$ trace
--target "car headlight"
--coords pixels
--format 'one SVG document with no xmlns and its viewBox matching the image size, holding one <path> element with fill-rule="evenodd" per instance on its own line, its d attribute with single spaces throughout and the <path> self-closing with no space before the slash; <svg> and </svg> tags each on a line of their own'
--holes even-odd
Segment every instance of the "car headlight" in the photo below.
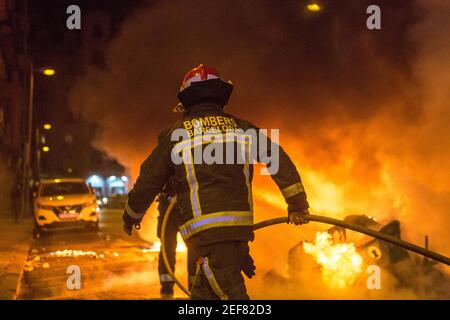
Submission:
<svg viewBox="0 0 450 320">
<path fill-rule="evenodd" d="M 44 205 L 43 205 L 39 203 L 37 203 L 37 207 L 38 209 L 49 210 L 53 210 L 53 207 L 52 206 Z"/>
</svg>

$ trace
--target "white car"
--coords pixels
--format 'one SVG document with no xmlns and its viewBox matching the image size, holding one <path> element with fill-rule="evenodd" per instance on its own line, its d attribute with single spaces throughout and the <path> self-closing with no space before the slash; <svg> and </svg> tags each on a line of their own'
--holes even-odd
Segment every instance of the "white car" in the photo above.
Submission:
<svg viewBox="0 0 450 320">
<path fill-rule="evenodd" d="M 35 195 L 34 204 L 35 226 L 38 233 L 48 227 L 67 226 L 83 225 L 91 229 L 97 229 L 99 220 L 97 200 L 93 190 L 86 184 L 85 180 L 72 178 L 68 179 L 57 179 L 41 180 L 37 193 Z"/>
</svg>

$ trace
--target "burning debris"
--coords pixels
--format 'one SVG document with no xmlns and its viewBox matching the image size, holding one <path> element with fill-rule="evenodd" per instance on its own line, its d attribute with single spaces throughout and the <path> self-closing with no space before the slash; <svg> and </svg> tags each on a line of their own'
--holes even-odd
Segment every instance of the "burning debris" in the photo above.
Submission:
<svg viewBox="0 0 450 320">
<path fill-rule="evenodd" d="M 30 272 L 36 269 L 41 268 L 47 269 L 50 268 L 50 263 L 52 259 L 69 258 L 89 258 L 97 260 L 104 260 L 108 257 L 116 258 L 120 257 L 120 253 L 115 251 L 106 251 L 99 253 L 95 251 L 91 250 L 71 249 L 65 249 L 63 250 L 59 250 L 47 252 L 35 253 L 29 257 L 25 264 L 24 271 L 26 272 Z"/>
<path fill-rule="evenodd" d="M 303 242 L 303 248 L 305 252 L 313 256 L 321 268 L 322 278 L 324 282 L 328 284 L 333 288 L 344 288 L 355 283 L 356 278 L 362 271 L 363 260 L 360 254 L 356 252 L 355 247 L 353 243 L 340 243 L 334 244 L 331 235 L 327 232 L 317 232 L 314 243 Z"/>
<path fill-rule="evenodd" d="M 389 243 L 338 227 L 333 227 L 324 232 L 316 232 L 314 240 L 310 241 L 301 241 L 289 250 L 287 275 L 272 269 L 263 276 L 263 283 L 273 288 L 279 288 L 280 294 L 286 295 L 286 290 L 289 291 L 288 295 L 300 298 L 323 298 L 327 297 L 336 298 L 336 292 L 345 293 L 346 297 L 353 298 L 373 297 L 372 293 L 367 284 L 368 271 L 371 266 L 376 266 L 381 272 L 381 286 L 377 298 L 397 298 L 401 292 L 405 297 L 430 299 L 443 298 L 450 298 L 450 276 L 435 262 L 416 255 L 412 255 L 405 250 Z M 344 221 L 373 229 L 386 234 L 400 238 L 400 222 L 395 220 L 382 224 L 372 217 L 361 215 L 353 215 L 345 217 Z"/>
<path fill-rule="evenodd" d="M 74 250 L 66 249 L 64 250 L 60 250 L 54 251 L 49 253 L 50 256 L 63 257 L 82 257 L 87 256 L 92 257 L 97 259 L 102 258 L 104 258 L 104 254 L 96 254 L 98 253 L 94 251 Z"/>
</svg>

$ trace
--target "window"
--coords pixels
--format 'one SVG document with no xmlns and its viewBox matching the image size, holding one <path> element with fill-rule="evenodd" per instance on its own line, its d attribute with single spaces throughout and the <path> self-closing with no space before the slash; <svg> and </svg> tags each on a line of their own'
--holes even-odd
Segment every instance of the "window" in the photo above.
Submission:
<svg viewBox="0 0 450 320">
<path fill-rule="evenodd" d="M 57 183 L 43 184 L 40 195 L 43 196 L 56 196 L 60 195 L 83 194 L 88 194 L 89 190 L 86 184 L 81 182 L 60 182 L 62 183 Z"/>
</svg>

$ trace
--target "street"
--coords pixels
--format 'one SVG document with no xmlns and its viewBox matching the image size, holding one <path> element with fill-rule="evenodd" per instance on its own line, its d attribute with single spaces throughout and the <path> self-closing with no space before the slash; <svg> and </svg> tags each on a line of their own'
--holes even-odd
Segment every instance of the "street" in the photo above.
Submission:
<svg viewBox="0 0 450 320">
<path fill-rule="evenodd" d="M 151 243 L 146 243 L 137 236 L 135 231 L 131 238 L 122 231 L 122 210 L 103 209 L 100 214 L 100 224 L 98 232 L 81 229 L 68 229 L 51 231 L 33 240 L 18 299 L 160 299 L 159 291 L 160 287 L 157 269 L 158 259 L 158 253 Z M 67 280 L 72 273 L 67 273 L 68 266 L 79 266 L 81 274 L 81 289 L 68 289 Z M 185 252 L 178 252 L 177 257 L 178 276 L 184 281 L 186 277 L 186 256 Z M 187 297 L 176 287 L 174 299 Z"/>
</svg>

